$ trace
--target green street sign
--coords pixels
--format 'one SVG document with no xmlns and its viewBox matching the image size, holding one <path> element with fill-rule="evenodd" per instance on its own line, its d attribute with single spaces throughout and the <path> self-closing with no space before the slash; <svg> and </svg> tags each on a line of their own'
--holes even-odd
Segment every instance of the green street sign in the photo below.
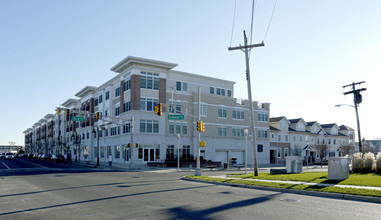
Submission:
<svg viewBox="0 0 381 220">
<path fill-rule="evenodd" d="M 84 117 L 72 117 L 72 121 L 84 121 L 85 120 Z"/>
<path fill-rule="evenodd" d="M 168 115 L 168 120 L 184 120 L 184 115 Z"/>
</svg>

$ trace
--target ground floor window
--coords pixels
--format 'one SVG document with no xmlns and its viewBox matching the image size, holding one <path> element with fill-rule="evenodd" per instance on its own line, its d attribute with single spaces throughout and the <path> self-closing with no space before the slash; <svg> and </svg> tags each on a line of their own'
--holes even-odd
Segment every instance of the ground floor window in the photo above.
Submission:
<svg viewBox="0 0 381 220">
<path fill-rule="evenodd" d="M 120 158 L 120 146 L 118 145 L 113 147 L 116 147 L 114 148 L 114 152 L 115 158 Z"/>
<path fill-rule="evenodd" d="M 125 161 L 129 161 L 130 153 L 130 148 L 128 148 L 128 145 L 123 145 L 123 149 L 122 156 Z"/>
<path fill-rule="evenodd" d="M 105 148 L 106 147 L 102 146 L 100 148 L 100 157 L 103 158 L 104 158 L 105 154 L 104 156 Z"/>
<path fill-rule="evenodd" d="M 138 148 L 138 159 L 143 159 L 143 148 Z"/>
<path fill-rule="evenodd" d="M 257 152 L 263 152 L 263 145 L 259 144 L 258 146 L 257 144 Z"/>
<path fill-rule="evenodd" d="M 284 157 L 290 156 L 289 155 L 289 150 L 290 149 L 286 148 L 284 150 Z"/>
<path fill-rule="evenodd" d="M 112 146 L 107 146 L 107 155 L 111 155 L 112 154 L 111 147 Z"/>
<path fill-rule="evenodd" d="M 93 153 L 95 159 L 96 158 L 98 157 L 98 147 L 94 147 L 94 155 Z"/>
<path fill-rule="evenodd" d="M 190 158 L 190 145 L 183 145 L 182 154 L 182 159 L 186 160 Z"/>
<path fill-rule="evenodd" d="M 330 151 L 329 153 L 329 157 L 335 157 L 335 151 Z"/>
<path fill-rule="evenodd" d="M 167 146 L 166 159 L 174 159 L 174 154 L 175 156 L 174 151 L 174 145 L 169 145 Z"/>
<path fill-rule="evenodd" d="M 277 158 L 281 158 L 282 153 L 282 149 L 281 148 L 277 148 Z"/>
</svg>

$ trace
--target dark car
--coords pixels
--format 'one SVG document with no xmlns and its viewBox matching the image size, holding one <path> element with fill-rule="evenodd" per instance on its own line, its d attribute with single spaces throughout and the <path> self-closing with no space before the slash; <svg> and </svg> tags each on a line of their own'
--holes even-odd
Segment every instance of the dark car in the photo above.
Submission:
<svg viewBox="0 0 381 220">
<path fill-rule="evenodd" d="M 63 155 L 59 154 L 55 155 L 52 155 L 51 159 L 52 161 L 57 163 L 64 162 L 65 162 L 65 157 Z"/>
<path fill-rule="evenodd" d="M 5 159 L 14 159 L 15 157 L 14 153 L 11 153 L 9 152 L 5 154 Z"/>
<path fill-rule="evenodd" d="M 52 156 L 51 154 L 44 154 L 39 158 L 42 160 L 46 161 L 50 161 Z"/>
<path fill-rule="evenodd" d="M 34 154 L 30 153 L 29 155 L 28 153 L 28 158 L 33 158 L 34 156 Z"/>
</svg>

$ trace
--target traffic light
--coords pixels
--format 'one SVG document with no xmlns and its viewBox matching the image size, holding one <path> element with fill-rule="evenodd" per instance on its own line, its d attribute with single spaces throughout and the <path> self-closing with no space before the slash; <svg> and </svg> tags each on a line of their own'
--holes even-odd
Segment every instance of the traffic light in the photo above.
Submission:
<svg viewBox="0 0 381 220">
<path fill-rule="evenodd" d="M 206 131 L 205 130 L 205 124 L 201 121 L 197 121 L 197 131 L 202 132 Z"/>
<path fill-rule="evenodd" d="M 138 144 L 136 142 L 135 144 L 135 148 L 138 148 Z"/>
<path fill-rule="evenodd" d="M 69 117 L 70 115 L 70 110 L 68 109 L 66 109 L 66 117 Z"/>
<path fill-rule="evenodd" d="M 99 112 L 96 112 L 96 119 L 99 120 L 100 119 L 99 115 L 100 116 Z"/>
<path fill-rule="evenodd" d="M 131 147 L 131 143 L 128 143 L 127 147 L 130 148 Z"/>
<path fill-rule="evenodd" d="M 162 116 L 162 105 L 163 104 L 159 103 L 154 107 L 155 113 L 155 115 Z"/>
<path fill-rule="evenodd" d="M 60 116 L 60 110 L 61 109 L 57 108 L 57 115 Z"/>
</svg>

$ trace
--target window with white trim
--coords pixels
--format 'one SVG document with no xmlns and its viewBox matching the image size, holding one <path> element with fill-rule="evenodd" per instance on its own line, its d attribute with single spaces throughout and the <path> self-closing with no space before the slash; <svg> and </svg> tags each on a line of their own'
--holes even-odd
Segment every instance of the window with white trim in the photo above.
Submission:
<svg viewBox="0 0 381 220">
<path fill-rule="evenodd" d="M 218 107 L 218 117 L 221 118 L 226 118 L 227 114 L 227 110 L 226 107 Z"/>
<path fill-rule="evenodd" d="M 143 133 L 159 133 L 159 124 L 157 120 L 140 120 L 140 132 Z"/>
<path fill-rule="evenodd" d="M 235 119 L 244 120 L 244 110 L 240 109 L 233 109 L 232 112 L 232 119 Z"/>
<path fill-rule="evenodd" d="M 281 148 L 277 148 L 277 158 L 281 158 L 282 156 L 282 149 Z"/>
<path fill-rule="evenodd" d="M 203 117 L 207 117 L 207 105 L 202 103 L 200 105 L 200 116 Z"/>
<path fill-rule="evenodd" d="M 141 72 L 140 79 L 140 88 L 147 89 L 159 90 L 159 77 L 158 79 L 159 74 L 146 72 Z"/>
<path fill-rule="evenodd" d="M 218 129 L 218 136 L 222 136 L 223 137 L 227 136 L 226 131 L 226 127 L 224 126 L 219 126 Z"/>
<path fill-rule="evenodd" d="M 146 98 L 141 98 L 140 101 L 140 110 L 143 111 L 154 111 L 154 106 L 156 106 L 159 102 L 159 100 L 158 99 Z"/>
<path fill-rule="evenodd" d="M 261 112 L 260 111 L 257 115 L 257 120 L 260 122 L 268 122 L 268 113 L 266 112 L 267 113 Z"/>
</svg>

